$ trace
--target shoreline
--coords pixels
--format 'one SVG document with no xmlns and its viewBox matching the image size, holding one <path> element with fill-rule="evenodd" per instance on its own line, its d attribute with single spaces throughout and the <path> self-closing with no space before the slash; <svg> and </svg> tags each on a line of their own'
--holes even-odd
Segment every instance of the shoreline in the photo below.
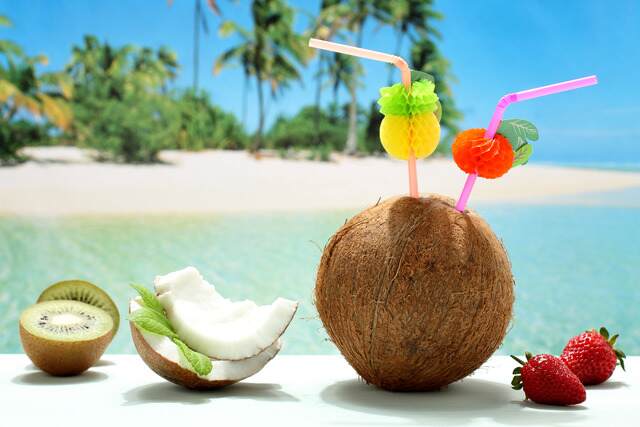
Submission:
<svg viewBox="0 0 640 427">
<path fill-rule="evenodd" d="M 84 150 L 71 147 L 38 147 L 25 150 L 32 160 L 17 166 L 0 168 L 0 216 L 131 215 L 158 215 L 257 212 L 294 212 L 360 209 L 373 204 L 380 198 L 384 199 L 407 191 L 406 163 L 381 157 L 354 158 L 336 155 L 333 162 L 286 160 L 275 157 L 263 157 L 259 161 L 244 151 L 207 151 L 197 152 L 167 151 L 160 154 L 164 163 L 149 165 L 131 165 L 94 162 Z M 508 175 L 496 180 L 478 180 L 470 199 L 470 206 L 495 203 L 538 204 L 611 204 L 598 200 L 597 194 L 640 190 L 640 172 L 617 171 L 531 164 L 511 170 Z M 436 158 L 418 162 L 418 179 L 421 193 L 440 193 L 457 199 L 466 178 L 450 158 Z"/>
</svg>

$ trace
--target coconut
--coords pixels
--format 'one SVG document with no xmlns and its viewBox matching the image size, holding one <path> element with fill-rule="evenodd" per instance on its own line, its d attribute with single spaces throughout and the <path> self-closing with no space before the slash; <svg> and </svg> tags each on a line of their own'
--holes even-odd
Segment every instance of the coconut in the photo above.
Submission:
<svg viewBox="0 0 640 427">
<path fill-rule="evenodd" d="M 384 389 L 398 391 L 421 391 L 437 389 L 465 377 L 483 364 L 502 342 L 511 318 L 514 299 L 514 283 L 509 260 L 504 247 L 485 221 L 473 211 L 457 212 L 453 199 L 432 195 L 425 198 L 402 197 L 391 199 L 357 214 L 336 232 L 325 247 L 318 270 L 315 291 L 315 302 L 321 319 L 330 337 L 346 359 L 365 381 Z"/>
<path fill-rule="evenodd" d="M 221 388 L 236 383 L 257 373 L 271 360 L 275 357 L 282 347 L 281 339 L 276 340 L 273 344 L 257 355 L 241 360 L 212 360 L 213 370 L 206 376 L 199 376 L 189 368 L 188 364 L 181 356 L 177 347 L 169 338 L 141 331 L 130 321 L 131 333 L 135 347 L 144 362 L 157 374 L 169 381 L 187 388 L 198 390 L 211 390 Z M 134 312 L 140 308 L 140 300 L 131 300 L 130 305 L 130 312 Z"/>
</svg>

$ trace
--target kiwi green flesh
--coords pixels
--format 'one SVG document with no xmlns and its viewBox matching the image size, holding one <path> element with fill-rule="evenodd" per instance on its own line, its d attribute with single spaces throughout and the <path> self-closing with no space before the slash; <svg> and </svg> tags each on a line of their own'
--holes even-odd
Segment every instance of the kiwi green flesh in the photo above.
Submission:
<svg viewBox="0 0 640 427">
<path fill-rule="evenodd" d="M 22 327 L 35 336 L 48 340 L 72 342 L 93 340 L 113 331 L 114 325 L 112 317 L 105 311 L 92 305 L 73 300 L 60 300 L 58 301 L 49 301 L 38 303 L 26 309 L 22 314 L 20 320 Z"/>
<path fill-rule="evenodd" d="M 39 297 L 37 302 L 57 300 L 70 300 L 79 301 L 99 308 L 107 312 L 112 317 L 115 327 L 113 332 L 117 332 L 120 320 L 120 316 L 116 305 L 106 292 L 95 285 L 89 282 L 81 280 L 69 280 L 56 283 L 44 290 Z"/>
</svg>

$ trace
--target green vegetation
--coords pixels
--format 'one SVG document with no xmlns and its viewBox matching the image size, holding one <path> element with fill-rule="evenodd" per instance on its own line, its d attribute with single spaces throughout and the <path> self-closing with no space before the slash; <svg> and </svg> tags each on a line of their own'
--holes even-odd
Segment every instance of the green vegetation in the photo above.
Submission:
<svg viewBox="0 0 640 427">
<path fill-rule="evenodd" d="M 396 54 L 408 53 L 411 67 L 435 76 L 443 112 L 442 122 L 444 139 L 438 150 L 447 152 L 462 115 L 456 108 L 451 90 L 450 65 L 436 47 L 440 35 L 431 23 L 443 18 L 433 7 L 432 0 L 321 0 L 320 10 L 309 12 L 309 28 L 301 33 L 293 29 L 297 11 L 282 0 L 253 0 L 250 7 L 252 26 L 245 28 L 230 20 L 224 20 L 219 27 L 220 37 L 236 36 L 237 43 L 216 58 L 213 69 L 215 74 L 234 66 L 241 68 L 244 79 L 242 120 L 212 104 L 210 94 L 198 89 L 200 31 L 209 32 L 203 0 L 194 0 L 194 72 L 192 89 L 177 89 L 172 86 L 180 67 L 175 53 L 166 47 L 155 49 L 131 45 L 115 46 L 87 34 L 79 45 L 73 46 L 70 59 L 63 71 L 42 74 L 37 68 L 48 63 L 44 55 L 28 57 L 17 44 L 0 39 L 0 163 L 16 163 L 22 160 L 19 149 L 28 145 L 59 144 L 73 145 L 94 150 L 98 159 L 133 163 L 156 162 L 162 149 L 200 150 L 205 149 L 272 149 L 284 154 L 302 150 L 308 158 L 328 160 L 332 151 L 343 151 L 349 154 L 383 152 L 377 133 L 382 117 L 375 102 L 365 106 L 359 105 L 357 97 L 365 71 L 357 58 L 309 49 L 305 44 L 310 36 L 339 41 L 360 46 L 366 39 L 365 25 L 386 26 L 393 29 L 396 39 Z M 266 128 L 266 97 L 276 99 L 295 82 L 300 82 L 309 62 L 317 54 L 317 68 L 313 70 L 315 100 L 291 117 L 278 116 L 270 128 Z M 255 85 L 258 110 L 258 127 L 249 135 L 243 125 L 246 118 L 249 84 Z M 221 18 L 218 2 L 207 0 L 209 10 Z M 322 96 L 328 89 L 331 102 L 325 108 Z M 396 71 L 390 66 L 388 80 L 393 83 Z M 0 26 L 12 25 L 6 17 L 0 17 Z M 342 92 L 348 93 L 348 100 L 339 99 Z"/>
<path fill-rule="evenodd" d="M 194 150 L 209 148 L 221 148 L 238 149 L 244 147 L 246 138 L 241 127 L 233 116 L 212 105 L 206 93 L 168 91 L 169 84 L 177 75 L 178 65 L 176 55 L 165 47 L 155 50 L 130 46 L 115 48 L 106 43 L 100 43 L 94 36 L 86 36 L 82 46 L 74 46 L 72 60 L 65 70 L 72 79 L 74 89 L 72 101 L 74 120 L 66 138 L 77 145 L 98 150 L 102 159 L 129 162 L 156 162 L 159 150 L 171 148 Z"/>
<path fill-rule="evenodd" d="M 259 115 L 258 126 L 251 149 L 255 152 L 262 147 L 262 142 L 265 122 L 264 85 L 268 84 L 273 98 L 287 88 L 291 80 L 300 80 L 301 76 L 297 65 L 305 63 L 310 54 L 309 50 L 305 45 L 305 38 L 293 31 L 293 21 L 294 11 L 282 0 L 253 0 L 251 8 L 251 14 L 253 22 L 253 28 L 249 30 L 243 28 L 231 21 L 224 22 L 219 29 L 222 36 L 237 35 L 241 40 L 238 44 L 222 54 L 215 62 L 214 70 L 218 71 L 222 68 L 231 64 L 241 63 L 246 81 L 252 76 L 256 81 Z"/>
<path fill-rule="evenodd" d="M 30 57 L 24 53 L 20 46 L 9 40 L 0 40 L 0 164 L 12 164 L 22 160 L 19 150 L 26 145 L 48 138 L 49 125 L 63 130 L 69 127 L 71 120 L 71 113 L 66 101 L 71 95 L 71 88 L 66 73 L 38 73 L 36 69 L 37 65 L 47 65 L 48 59 L 43 55 Z M 0 26 L 11 26 L 11 21 L 6 17 L 0 16 Z M 26 120 L 27 116 L 34 120 Z"/>
<path fill-rule="evenodd" d="M 267 147 L 280 151 L 294 149 L 317 149 L 326 151 L 343 150 L 345 145 L 344 135 L 347 129 L 347 122 L 344 117 L 339 117 L 333 112 L 322 110 L 317 110 L 315 106 L 308 106 L 303 108 L 292 118 L 278 117 L 267 136 Z"/>
</svg>

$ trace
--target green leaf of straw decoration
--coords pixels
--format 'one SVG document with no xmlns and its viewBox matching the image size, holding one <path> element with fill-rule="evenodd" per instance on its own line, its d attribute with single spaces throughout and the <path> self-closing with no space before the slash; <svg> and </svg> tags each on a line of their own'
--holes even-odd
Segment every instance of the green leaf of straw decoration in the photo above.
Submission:
<svg viewBox="0 0 640 427">
<path fill-rule="evenodd" d="M 427 112 L 432 112 L 436 111 L 439 99 L 435 91 L 435 87 L 434 83 L 428 80 L 420 80 L 412 83 L 411 93 L 407 93 L 402 83 L 399 83 L 389 87 L 384 87 L 380 89 L 380 96 L 378 103 L 380 106 L 380 112 L 384 115 L 411 116 Z"/>
<path fill-rule="evenodd" d="M 515 155 L 512 167 L 526 164 L 531 156 L 533 151 L 532 147 L 529 141 L 534 141 L 538 140 L 539 136 L 537 128 L 531 122 L 521 119 L 510 119 L 501 121 L 500 126 L 496 131 L 508 139 L 515 153 Z"/>
<path fill-rule="evenodd" d="M 137 328 L 145 332 L 167 337 L 177 346 L 184 358 L 198 375 L 205 376 L 211 372 L 213 367 L 209 357 L 193 350 L 184 343 L 179 337 L 175 331 L 166 315 L 164 309 L 154 293 L 149 290 L 142 285 L 132 284 L 132 286 L 141 297 L 141 308 L 129 314 L 129 319 L 135 324 Z"/>
</svg>

